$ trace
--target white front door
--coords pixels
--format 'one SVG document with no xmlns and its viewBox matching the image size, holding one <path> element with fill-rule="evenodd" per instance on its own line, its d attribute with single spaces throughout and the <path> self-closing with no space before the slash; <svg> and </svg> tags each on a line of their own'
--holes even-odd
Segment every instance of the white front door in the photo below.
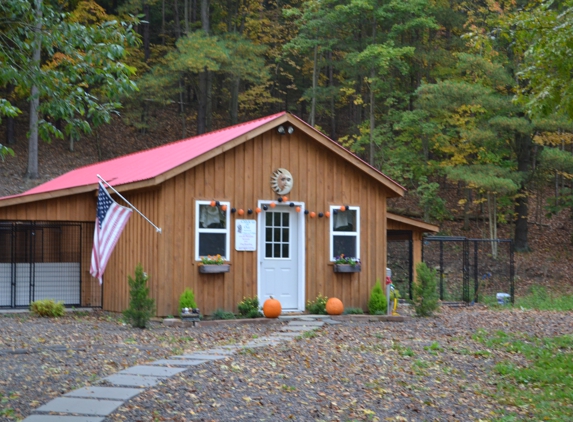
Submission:
<svg viewBox="0 0 573 422">
<path fill-rule="evenodd" d="M 259 262 L 260 266 L 259 277 L 259 297 L 261 305 L 271 296 L 280 301 L 283 310 L 289 311 L 304 310 L 304 249 L 300 243 L 304 236 L 303 225 L 304 221 L 301 217 L 302 212 L 296 212 L 294 207 L 281 205 L 274 208 L 270 208 L 259 215 Z"/>
</svg>

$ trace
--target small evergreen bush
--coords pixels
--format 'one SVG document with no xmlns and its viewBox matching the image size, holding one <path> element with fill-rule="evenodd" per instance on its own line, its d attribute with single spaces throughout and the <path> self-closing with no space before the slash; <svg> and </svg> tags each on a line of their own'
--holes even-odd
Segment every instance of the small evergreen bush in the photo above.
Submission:
<svg viewBox="0 0 573 422">
<path fill-rule="evenodd" d="M 231 312 L 218 308 L 211 316 L 213 320 L 228 320 L 235 319 L 235 315 Z"/>
<path fill-rule="evenodd" d="M 35 315 L 41 317 L 59 317 L 63 316 L 65 312 L 63 302 L 56 302 L 51 299 L 44 299 L 35 301 L 30 304 L 30 311 Z"/>
<path fill-rule="evenodd" d="M 197 308 L 197 304 L 196 304 L 194 292 L 192 289 L 186 288 L 182 294 L 180 295 L 179 302 L 179 306 L 178 311 L 180 316 L 181 312 L 181 309 L 185 308 L 194 309 L 192 308 Z"/>
<path fill-rule="evenodd" d="M 249 318 L 258 318 L 264 316 L 260 311 L 260 306 L 259 301 L 257 296 L 250 298 L 245 296 L 242 301 L 238 305 L 239 314 L 244 317 Z"/>
<path fill-rule="evenodd" d="M 130 291 L 130 301 L 129 306 L 123 313 L 125 320 L 135 328 L 146 328 L 149 323 L 150 319 L 155 313 L 155 300 L 149 297 L 149 287 L 147 286 L 148 276 L 143 270 L 141 264 L 137 264 L 135 271 L 135 280 L 130 276 L 128 276 Z"/>
<path fill-rule="evenodd" d="M 382 315 L 387 313 L 387 298 L 384 292 L 379 278 L 376 283 L 371 291 L 370 298 L 368 304 L 368 309 L 370 314 L 375 315 Z"/>
<path fill-rule="evenodd" d="M 416 265 L 417 278 L 416 276 L 416 282 L 413 287 L 413 304 L 416 314 L 416 315 L 424 317 L 433 315 L 433 313 L 439 309 L 439 305 L 437 289 L 437 282 L 436 271 L 428 267 L 425 263 L 422 262 Z"/>
<path fill-rule="evenodd" d="M 306 307 L 307 311 L 311 314 L 327 315 L 326 308 L 326 303 L 328 299 L 328 297 L 322 296 L 320 293 L 314 301 L 308 301 Z"/>
<path fill-rule="evenodd" d="M 364 314 L 363 310 L 360 308 L 346 308 L 343 313 L 343 314 L 348 315 L 360 315 Z"/>
</svg>

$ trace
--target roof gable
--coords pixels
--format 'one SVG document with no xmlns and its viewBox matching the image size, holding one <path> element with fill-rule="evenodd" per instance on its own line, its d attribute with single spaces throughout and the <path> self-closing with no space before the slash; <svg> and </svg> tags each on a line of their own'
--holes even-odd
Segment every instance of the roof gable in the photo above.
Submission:
<svg viewBox="0 0 573 422">
<path fill-rule="evenodd" d="M 0 207 L 97 190 L 99 175 L 119 191 L 126 191 L 143 187 L 154 186 L 250 139 L 279 125 L 287 122 L 306 133 L 317 141 L 371 175 L 387 187 L 397 196 L 403 196 L 404 188 L 358 157 L 302 120 L 285 112 L 276 114 L 201 135 L 174 142 L 157 147 L 89 165 L 73 170 L 23 193 L 0 198 Z"/>
</svg>

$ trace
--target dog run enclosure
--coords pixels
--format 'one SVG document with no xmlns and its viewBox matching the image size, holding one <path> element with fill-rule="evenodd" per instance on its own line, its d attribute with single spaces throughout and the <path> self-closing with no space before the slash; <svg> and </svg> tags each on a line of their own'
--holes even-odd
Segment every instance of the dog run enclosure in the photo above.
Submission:
<svg viewBox="0 0 573 422">
<path fill-rule="evenodd" d="M 514 304 L 514 282 L 515 266 L 513 248 L 513 241 L 509 239 L 478 239 L 458 237 L 431 236 L 424 238 L 422 254 L 423 260 L 430 268 L 436 269 L 439 279 L 438 284 L 439 296 L 442 301 L 465 302 L 478 302 L 485 297 L 495 297 L 499 292 L 509 295 L 510 301 Z"/>
<path fill-rule="evenodd" d="M 27 308 L 34 300 L 51 299 L 63 302 L 66 307 L 102 307 L 102 287 L 89 273 L 94 227 L 94 223 L 80 222 L 13 221 L 9 222 L 0 222 L 0 308 Z"/>
</svg>

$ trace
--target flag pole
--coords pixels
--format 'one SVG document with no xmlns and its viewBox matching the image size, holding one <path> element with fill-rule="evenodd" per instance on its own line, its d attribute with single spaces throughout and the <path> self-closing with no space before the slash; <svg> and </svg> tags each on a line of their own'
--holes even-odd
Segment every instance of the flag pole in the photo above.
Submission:
<svg viewBox="0 0 573 422">
<path fill-rule="evenodd" d="M 142 213 L 134 206 L 124 197 L 112 186 L 98 174 L 97 173 L 97 177 L 109 187 L 133 209 L 138 213 L 148 222 L 155 228 L 158 233 L 162 233 L 162 229 L 158 227 L 153 223 Z"/>
</svg>

